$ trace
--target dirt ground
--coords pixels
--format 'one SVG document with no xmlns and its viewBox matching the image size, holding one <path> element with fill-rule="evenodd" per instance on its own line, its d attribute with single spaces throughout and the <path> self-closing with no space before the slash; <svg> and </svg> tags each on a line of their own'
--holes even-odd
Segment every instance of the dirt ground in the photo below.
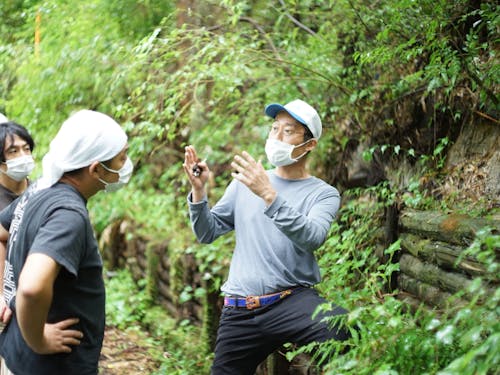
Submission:
<svg viewBox="0 0 500 375">
<path fill-rule="evenodd" d="M 146 333 L 127 330 L 127 331 L 120 330 L 115 327 L 106 327 L 103 346 L 99 364 L 99 375 L 146 375 L 152 373 L 159 368 L 159 364 L 148 351 L 154 349 L 152 344 L 148 342 Z"/>
</svg>

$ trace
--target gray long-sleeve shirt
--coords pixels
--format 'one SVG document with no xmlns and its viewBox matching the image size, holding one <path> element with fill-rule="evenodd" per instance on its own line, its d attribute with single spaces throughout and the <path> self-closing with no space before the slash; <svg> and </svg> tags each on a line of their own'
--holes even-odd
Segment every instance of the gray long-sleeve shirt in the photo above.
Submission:
<svg viewBox="0 0 500 375">
<path fill-rule="evenodd" d="M 323 244 L 340 204 L 340 196 L 337 190 L 323 181 L 315 177 L 297 180 L 284 179 L 278 176 L 272 170 L 267 172 L 272 185 L 278 193 L 276 198 L 270 206 L 266 207 L 264 201 L 239 181 L 233 179 L 222 197 L 211 210 L 206 199 L 192 204 L 191 196 L 187 197 L 193 230 L 200 242 L 211 243 L 220 236 L 234 229 L 236 244 L 231 262 L 228 278 L 221 289 L 227 295 L 264 295 L 296 286 L 312 286 L 320 281 L 320 272 L 313 252 Z"/>
</svg>

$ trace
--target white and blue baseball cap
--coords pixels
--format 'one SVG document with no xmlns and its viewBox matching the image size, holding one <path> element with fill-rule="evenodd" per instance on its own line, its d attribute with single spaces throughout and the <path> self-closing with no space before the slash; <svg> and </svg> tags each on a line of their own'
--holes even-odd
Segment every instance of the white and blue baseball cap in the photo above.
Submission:
<svg viewBox="0 0 500 375">
<path fill-rule="evenodd" d="M 322 133 L 322 125 L 320 117 L 315 109 L 307 103 L 299 99 L 296 99 L 283 106 L 283 105 L 275 103 L 267 105 L 265 109 L 265 114 L 270 117 L 275 118 L 278 113 L 282 111 L 286 111 L 290 115 L 299 122 L 307 127 L 311 132 L 314 138 L 319 139 Z"/>
</svg>

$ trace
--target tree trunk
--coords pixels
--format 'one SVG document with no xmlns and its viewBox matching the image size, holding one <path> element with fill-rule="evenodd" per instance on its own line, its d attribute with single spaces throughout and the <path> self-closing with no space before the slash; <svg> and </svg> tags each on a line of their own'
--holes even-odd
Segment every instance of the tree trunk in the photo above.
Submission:
<svg viewBox="0 0 500 375">
<path fill-rule="evenodd" d="M 500 232 L 500 222 L 498 219 L 476 218 L 471 218 L 470 216 L 457 214 L 445 214 L 438 212 L 405 210 L 400 216 L 400 232 L 408 232 L 420 235 L 440 241 L 448 242 L 458 245 L 470 245 L 479 230 L 489 226 Z"/>
<path fill-rule="evenodd" d="M 400 268 L 401 272 L 416 279 L 424 282 L 433 286 L 441 288 L 448 292 L 455 293 L 459 291 L 466 291 L 471 282 L 470 280 L 463 276 L 458 274 L 444 271 L 434 265 L 423 262 L 413 256 L 408 254 L 403 254 L 400 260 Z"/>
<path fill-rule="evenodd" d="M 481 275 L 485 276 L 489 279 L 493 279 L 494 275 L 486 275 L 486 267 L 482 263 L 471 257 L 462 257 L 463 249 L 461 247 L 438 241 L 433 241 L 429 239 L 424 239 L 415 235 L 405 233 L 400 235 L 401 243 L 402 247 L 414 256 L 425 260 L 431 263 L 436 264 L 446 269 L 459 269 L 473 276 Z"/>
<path fill-rule="evenodd" d="M 267 368 L 267 375 L 288 375 L 289 363 L 284 356 L 277 351 L 268 356 L 266 360 Z"/>
<path fill-rule="evenodd" d="M 432 306 L 435 306 L 441 309 L 445 309 L 460 305 L 466 305 L 465 301 L 455 298 L 451 298 L 452 294 L 443 291 L 436 287 L 423 282 L 421 282 L 411 277 L 404 274 L 400 274 L 398 280 L 401 289 L 409 293 L 414 296 L 418 297 L 418 299 Z"/>
</svg>

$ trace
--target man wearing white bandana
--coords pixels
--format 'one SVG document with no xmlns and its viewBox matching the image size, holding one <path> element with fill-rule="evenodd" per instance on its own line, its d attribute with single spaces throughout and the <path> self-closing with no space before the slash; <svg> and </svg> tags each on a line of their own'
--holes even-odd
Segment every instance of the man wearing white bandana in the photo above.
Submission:
<svg viewBox="0 0 500 375">
<path fill-rule="evenodd" d="M 7 206 L 23 192 L 25 191 L 29 183 L 27 177 L 32 171 L 35 165 L 32 155 L 35 144 L 27 129 L 20 125 L 0 115 L 0 149 L 2 153 L 0 155 L 0 211 Z"/>
<path fill-rule="evenodd" d="M 268 159 L 276 168 L 268 171 L 247 152 L 235 156 L 232 163 L 234 180 L 230 183 L 223 196 L 212 209 L 208 205 L 205 188 L 209 173 L 207 163 L 200 162 L 194 147 L 186 146 L 184 168 L 192 187 L 188 200 L 190 216 L 194 232 L 201 243 L 210 243 L 223 234 L 235 229 L 236 243 L 227 280 L 222 287 L 224 302 L 216 343 L 215 356 L 211 371 L 212 375 L 252 375 L 260 362 L 285 343 L 304 344 L 332 339 L 343 341 L 351 336 L 345 326 L 337 325 L 329 328 L 321 318 L 346 314 L 347 310 L 334 305 L 329 313 L 321 313 L 312 318 L 317 307 L 326 302 L 312 286 L 320 282 L 320 272 L 314 253 L 324 242 L 340 204 L 340 196 L 337 190 L 323 181 L 310 175 L 306 167 L 307 154 L 314 150 L 321 135 L 322 125 L 317 111 L 304 101 L 297 99 L 285 105 L 273 104 L 267 106 L 264 113 L 274 119 L 264 148 Z"/>
<path fill-rule="evenodd" d="M 3 290 L 6 305 L 0 311 L 0 317 L 7 324 L 0 336 L 0 354 L 4 359 L 8 370 L 17 375 L 45 375 L 64 374 L 97 375 L 98 363 L 104 335 L 105 321 L 105 291 L 102 273 L 102 262 L 89 218 L 86 206 L 88 199 L 101 190 L 113 191 L 127 183 L 134 167 L 127 155 L 127 135 L 114 120 L 105 114 L 88 110 L 82 110 L 75 113 L 66 120 L 51 143 L 50 148 L 43 160 L 43 177 L 31 185 L 25 193 L 0 213 L 0 250 L 7 251 Z"/>
</svg>

